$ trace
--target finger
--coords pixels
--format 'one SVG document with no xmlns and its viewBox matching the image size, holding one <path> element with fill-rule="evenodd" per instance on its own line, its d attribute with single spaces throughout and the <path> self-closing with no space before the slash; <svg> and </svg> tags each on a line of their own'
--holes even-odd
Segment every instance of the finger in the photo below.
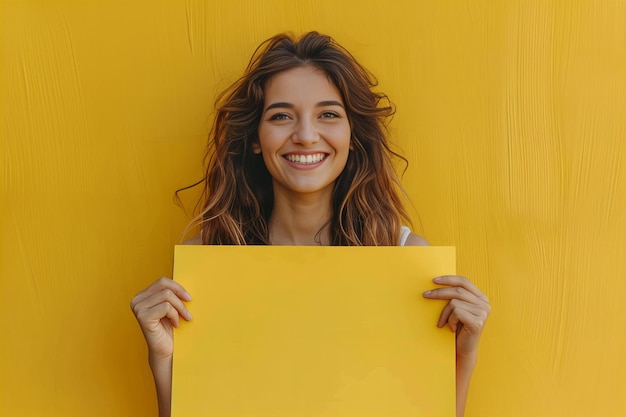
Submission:
<svg viewBox="0 0 626 417">
<path fill-rule="evenodd" d="M 452 310 L 447 318 L 439 327 L 443 327 L 447 323 L 451 331 L 458 333 L 458 332 L 464 324 L 462 317 L 467 321 L 471 320 L 470 314 L 466 311 L 456 310 Z"/>
<path fill-rule="evenodd" d="M 154 330 L 162 319 L 167 318 L 174 327 L 178 327 L 180 324 L 180 316 L 177 310 L 169 302 L 165 301 L 146 310 L 142 311 L 142 318 L 144 321 L 147 330 Z M 152 322 L 152 326 L 148 324 Z"/>
<path fill-rule="evenodd" d="M 427 291 L 423 294 L 425 298 L 436 299 L 448 300 L 457 299 L 462 300 L 474 304 L 483 304 L 487 303 L 486 301 L 473 293 L 462 287 L 456 286 L 452 287 L 444 287 L 431 290 Z"/>
<path fill-rule="evenodd" d="M 465 311 L 470 313 L 471 315 L 466 317 L 486 320 L 488 314 L 485 309 L 479 306 L 455 299 L 448 302 L 444 308 L 443 308 L 436 326 L 441 328 L 447 323 L 451 324 L 451 318 L 455 312 L 456 313 L 456 317 L 463 316 Z M 459 327 L 451 326 L 451 330 L 455 331 Z M 452 323 L 454 323 L 453 319 Z"/>
<path fill-rule="evenodd" d="M 136 304 L 165 289 L 168 289 L 172 291 L 180 298 L 185 301 L 191 301 L 191 297 L 187 291 L 178 283 L 169 278 L 162 277 L 156 281 L 139 293 L 132 299 L 131 304 L 131 309 L 135 309 Z"/>
<path fill-rule="evenodd" d="M 464 277 L 455 275 L 446 275 L 444 276 L 440 276 L 433 279 L 433 283 L 434 282 L 441 285 L 447 285 L 453 287 L 460 287 L 465 289 L 480 298 L 488 302 L 488 299 L 485 294 L 480 291 L 471 281 Z"/>
<path fill-rule="evenodd" d="M 166 288 L 142 300 L 134 306 L 135 315 L 139 318 L 139 312 L 145 311 L 151 309 L 151 308 L 164 302 L 168 302 L 177 312 L 181 316 L 188 321 L 192 319 L 192 316 L 184 303 L 173 290 Z"/>
<path fill-rule="evenodd" d="M 186 301 L 191 301 L 191 297 L 187 291 L 180 284 L 173 280 L 169 278 L 165 277 L 161 277 L 147 288 L 143 291 L 148 295 L 151 295 L 164 289 L 168 289 L 172 291 L 180 298 Z"/>
<path fill-rule="evenodd" d="M 480 335 L 486 322 L 486 317 L 481 314 L 475 314 L 468 310 L 459 309 L 452 312 L 448 320 L 448 324 L 451 330 L 458 332 L 462 329 L 464 333 L 467 333 Z"/>
</svg>

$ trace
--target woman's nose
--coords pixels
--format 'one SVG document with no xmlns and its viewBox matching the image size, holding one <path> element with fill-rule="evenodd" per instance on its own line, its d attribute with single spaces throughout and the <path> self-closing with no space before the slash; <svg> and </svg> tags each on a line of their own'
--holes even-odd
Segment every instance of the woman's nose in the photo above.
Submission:
<svg viewBox="0 0 626 417">
<path fill-rule="evenodd" d="M 302 120 L 298 122 L 294 131 L 292 134 L 292 141 L 299 144 L 306 145 L 310 145 L 316 143 L 319 139 L 319 133 L 316 128 L 314 123 L 310 121 L 306 120 Z"/>
</svg>

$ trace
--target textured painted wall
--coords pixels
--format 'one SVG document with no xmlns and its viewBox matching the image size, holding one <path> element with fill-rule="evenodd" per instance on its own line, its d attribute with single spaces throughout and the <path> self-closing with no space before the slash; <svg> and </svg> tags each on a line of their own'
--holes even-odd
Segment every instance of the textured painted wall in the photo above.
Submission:
<svg viewBox="0 0 626 417">
<path fill-rule="evenodd" d="M 481 362 L 475 373 L 467 414 L 478 416 L 626 416 L 626 218 L 625 158 L 626 134 L 626 3 L 622 1 L 399 1 L 383 6 L 381 2 L 289 1 L 0 1 L 0 217 L 1 223 L 0 282 L 2 329 L 0 348 L 0 416 L 148 415 L 156 408 L 143 340 L 127 304 L 135 293 L 157 277 L 171 274 L 173 244 L 178 242 L 188 217 L 172 203 L 172 191 L 198 179 L 214 96 L 239 75 L 257 43 L 277 32 L 315 29 L 333 35 L 371 70 L 399 109 L 391 127 L 393 139 L 411 161 L 404 179 L 426 237 L 434 244 L 458 245 L 459 271 L 473 279 L 490 296 L 494 310 L 481 346 Z"/>
</svg>

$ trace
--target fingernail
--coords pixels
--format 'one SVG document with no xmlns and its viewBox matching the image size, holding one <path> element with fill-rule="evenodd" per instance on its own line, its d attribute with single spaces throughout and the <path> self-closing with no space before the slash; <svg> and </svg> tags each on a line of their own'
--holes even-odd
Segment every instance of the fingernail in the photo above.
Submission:
<svg viewBox="0 0 626 417">
<path fill-rule="evenodd" d="M 433 292 L 430 290 L 425 292 L 424 291 L 423 295 L 426 296 L 431 294 Z"/>
<path fill-rule="evenodd" d="M 442 279 L 442 277 L 437 277 L 432 280 L 437 283 L 441 281 Z"/>
<path fill-rule="evenodd" d="M 188 320 L 192 320 L 192 316 L 190 312 L 187 312 L 187 314 Z"/>
<path fill-rule="evenodd" d="M 184 297 L 186 301 L 191 301 L 192 298 L 190 294 L 185 291 L 183 294 Z"/>
</svg>

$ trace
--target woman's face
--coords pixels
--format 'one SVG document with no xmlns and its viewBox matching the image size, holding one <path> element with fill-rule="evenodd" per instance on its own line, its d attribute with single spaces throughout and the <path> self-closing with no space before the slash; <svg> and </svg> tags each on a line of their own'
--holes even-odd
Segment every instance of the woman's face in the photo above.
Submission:
<svg viewBox="0 0 626 417">
<path fill-rule="evenodd" d="M 265 101 L 261 120 L 258 131 L 259 143 L 253 145 L 253 152 L 262 154 L 264 162 L 273 179 L 274 193 L 301 194 L 323 192 L 332 192 L 334 183 L 346 165 L 350 148 L 351 131 L 341 94 L 323 72 L 311 67 L 299 67 L 276 74 L 265 85 Z"/>
</svg>

